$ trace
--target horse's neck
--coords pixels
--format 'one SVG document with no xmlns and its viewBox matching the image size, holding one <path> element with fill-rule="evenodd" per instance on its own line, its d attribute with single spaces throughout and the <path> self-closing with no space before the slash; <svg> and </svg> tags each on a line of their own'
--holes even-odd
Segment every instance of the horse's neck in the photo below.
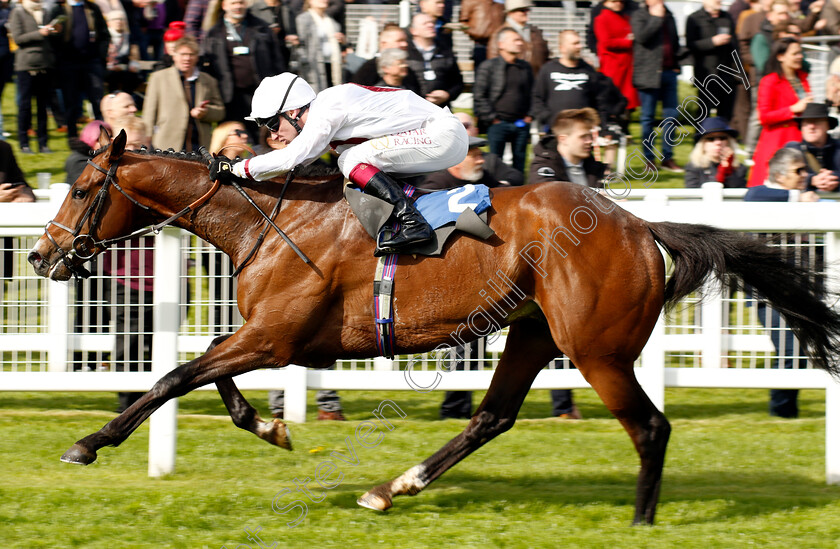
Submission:
<svg viewBox="0 0 840 549">
<path fill-rule="evenodd" d="M 211 198 L 191 212 L 177 219 L 173 224 L 194 234 L 213 245 L 231 257 L 236 264 L 242 261 L 254 246 L 266 223 L 265 219 L 233 186 L 223 185 Z M 288 186 L 280 212 L 273 219 L 280 228 L 292 233 L 295 227 L 315 216 L 321 216 L 327 209 L 344 206 L 340 176 L 299 177 Z M 156 195 L 159 215 L 165 217 L 182 210 L 204 195 L 211 187 L 206 168 L 199 163 L 172 160 L 178 162 L 177 177 L 181 184 L 160 185 L 158 190 L 163 192 Z M 283 179 L 245 185 L 244 190 L 265 213 L 271 215 L 283 186 Z M 171 166 L 166 176 L 154 179 L 171 181 Z"/>
</svg>

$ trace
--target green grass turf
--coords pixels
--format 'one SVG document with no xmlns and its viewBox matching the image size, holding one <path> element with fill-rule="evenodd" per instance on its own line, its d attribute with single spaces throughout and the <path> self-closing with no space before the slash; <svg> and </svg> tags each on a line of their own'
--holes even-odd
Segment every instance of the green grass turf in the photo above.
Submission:
<svg viewBox="0 0 840 549">
<path fill-rule="evenodd" d="M 341 392 L 349 422 L 291 424 L 295 451 L 289 454 L 233 427 L 216 392 L 194 393 L 180 400 L 177 472 L 162 479 L 147 478 L 148 425 L 144 425 L 119 448 L 103 448 L 96 463 L 85 468 L 60 463 L 57 458 L 75 441 L 113 418 L 114 394 L 4 393 L 0 396 L 0 533 L 4 547 L 183 548 L 257 547 L 242 530 L 262 528 L 261 539 L 278 547 L 721 547 L 839 547 L 840 487 L 824 484 L 824 394 L 820 391 L 802 391 L 802 418 L 789 421 L 766 416 L 767 391 L 672 389 L 666 393 L 666 411 L 674 424 L 656 526 L 631 528 L 637 458 L 628 437 L 590 390 L 574 391 L 586 419 L 574 422 L 546 418 L 550 408 L 547 391 L 532 392 L 514 429 L 489 443 L 415 497 L 400 497 L 386 514 L 357 507 L 356 497 L 426 458 L 462 429 L 466 421 L 434 421 L 442 394 L 421 395 L 413 392 Z M 271 499 L 283 488 L 294 488 L 294 479 L 313 478 L 317 467 L 335 451 L 347 452 L 345 440 L 384 398 L 393 400 L 407 413 L 374 449 L 354 445 L 359 464 L 354 467 L 335 460 L 344 477 L 320 502 L 309 502 L 306 519 L 294 529 L 284 525 L 296 515 L 272 512 Z M 245 395 L 265 412 L 266 392 L 250 392 Z"/>
</svg>

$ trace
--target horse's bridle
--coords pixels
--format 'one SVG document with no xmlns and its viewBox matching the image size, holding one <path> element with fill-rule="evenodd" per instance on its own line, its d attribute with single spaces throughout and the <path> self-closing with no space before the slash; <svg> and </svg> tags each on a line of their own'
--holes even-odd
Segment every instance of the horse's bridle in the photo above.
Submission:
<svg viewBox="0 0 840 549">
<path fill-rule="evenodd" d="M 105 180 L 94 199 L 74 229 L 68 227 L 54 220 L 48 221 L 45 227 L 45 233 L 47 237 L 57 250 L 61 260 L 70 272 L 77 278 L 88 278 L 91 274 L 82 264 L 111 245 L 154 232 L 156 234 L 180 217 L 190 212 L 205 202 L 218 190 L 221 184 L 217 180 L 207 193 L 185 208 L 159 224 L 144 228 L 125 236 L 98 241 L 90 235 L 99 223 L 109 188 L 112 184 L 124 197 L 143 210 L 150 211 L 150 207 L 140 203 L 126 192 L 118 183 L 115 178 L 120 158 L 116 158 L 107 171 L 89 158 L 86 163 L 105 175 Z M 63 249 L 49 231 L 51 224 L 69 233 L 74 237 L 71 250 Z M 88 234 L 80 234 L 83 226 L 88 219 L 91 219 Z M 75 265 L 72 261 L 75 256 L 83 261 Z"/>
</svg>

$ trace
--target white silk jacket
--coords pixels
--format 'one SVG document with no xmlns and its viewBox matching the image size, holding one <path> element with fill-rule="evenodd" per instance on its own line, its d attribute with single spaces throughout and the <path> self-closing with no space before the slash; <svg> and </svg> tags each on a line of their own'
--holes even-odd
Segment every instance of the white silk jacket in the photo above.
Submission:
<svg viewBox="0 0 840 549">
<path fill-rule="evenodd" d="M 344 84 L 329 88 L 319 93 L 311 104 L 302 132 L 287 147 L 236 163 L 233 167 L 234 175 L 259 181 L 270 179 L 286 173 L 297 166 L 310 164 L 332 147 L 339 153 L 353 146 L 370 139 L 420 128 L 427 119 L 445 116 L 453 116 L 448 109 L 442 109 L 410 91 L 401 89 L 368 87 L 355 84 Z"/>
</svg>

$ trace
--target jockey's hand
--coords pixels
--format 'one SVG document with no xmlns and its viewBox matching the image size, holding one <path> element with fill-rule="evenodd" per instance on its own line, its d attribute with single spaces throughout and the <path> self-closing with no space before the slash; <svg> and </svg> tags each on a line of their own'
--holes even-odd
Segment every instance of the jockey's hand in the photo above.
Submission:
<svg viewBox="0 0 840 549">
<path fill-rule="evenodd" d="M 210 166 L 209 176 L 211 181 L 219 180 L 223 184 L 229 184 L 234 176 L 232 170 L 232 161 L 223 155 L 216 155 L 214 158 Z"/>
</svg>

